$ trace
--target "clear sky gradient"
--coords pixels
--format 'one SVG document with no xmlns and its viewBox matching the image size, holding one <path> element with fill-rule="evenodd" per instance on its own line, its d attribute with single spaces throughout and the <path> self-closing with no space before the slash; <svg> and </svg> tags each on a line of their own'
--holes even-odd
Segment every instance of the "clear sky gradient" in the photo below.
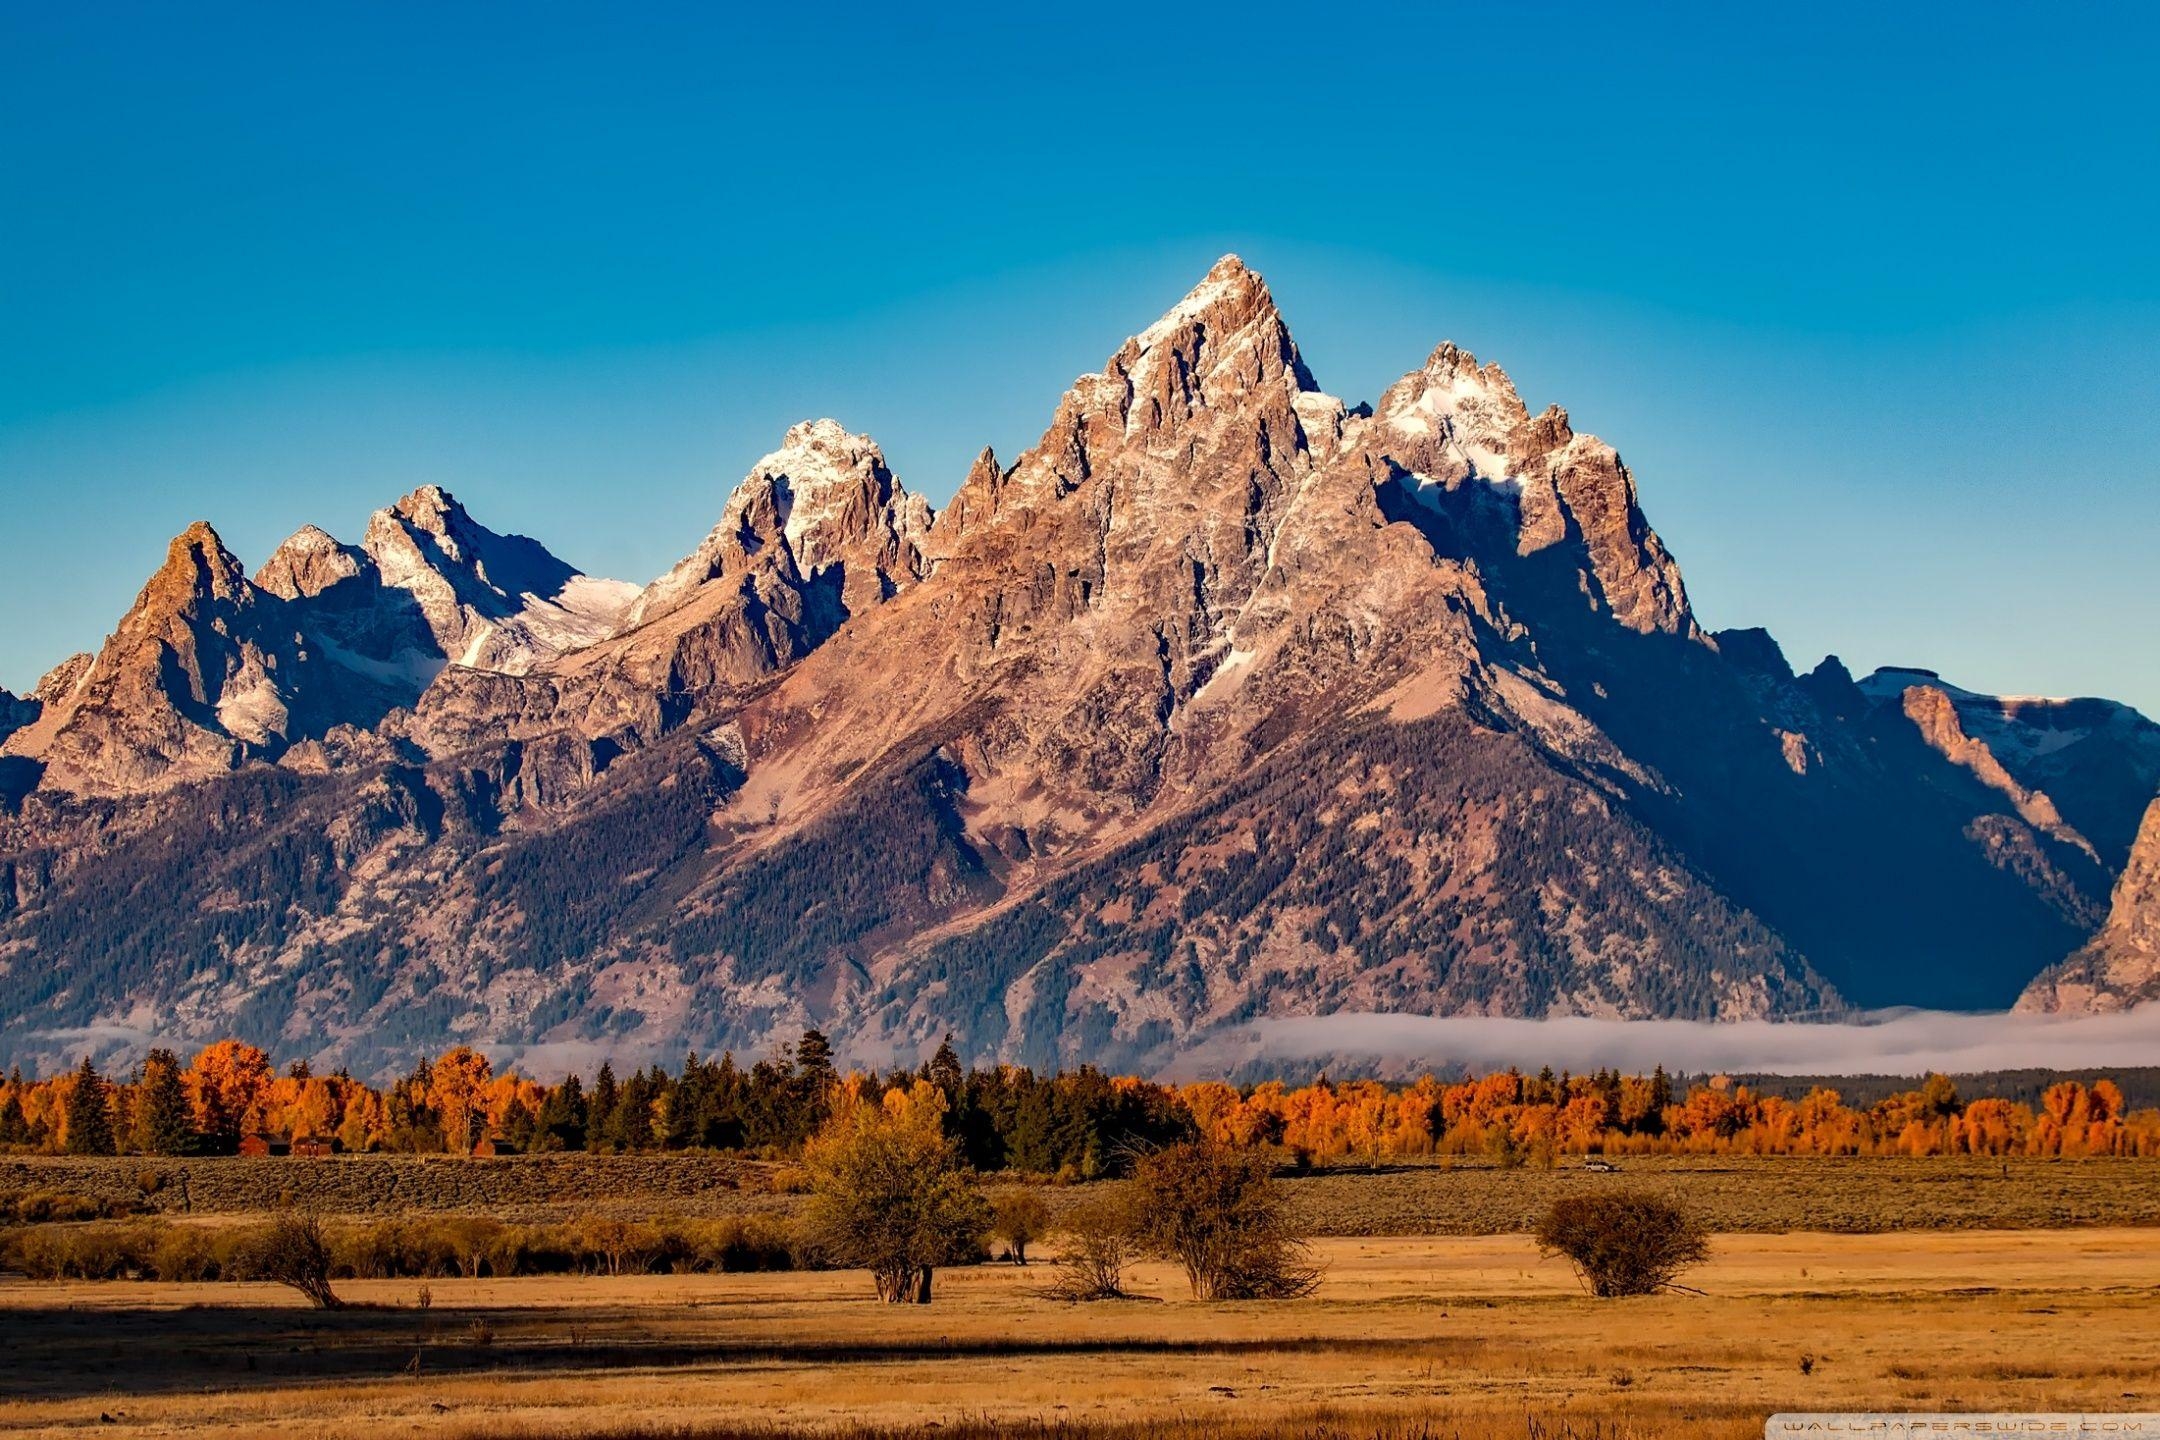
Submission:
<svg viewBox="0 0 2160 1440">
<path fill-rule="evenodd" d="M 643 581 L 683 555 L 716 519 L 727 489 L 794 419 L 827 414 L 879 438 L 905 483 L 942 502 L 986 441 L 1009 458 L 1036 438 L 1059 396 L 1232 249 L 1266 274 L 1324 386 L 1366 400 L 1448 338 L 1506 366 L 1533 409 L 1555 400 L 1626 456 L 1709 625 L 1768 625 L 1796 663 L 1922 664 L 1979 690 L 2116 695 L 2160 716 L 2160 130 L 2151 92 L 2160 10 L 2130 5 L 1266 7 L 761 7 L 37 5 L 0 0 L 0 682 L 20 691 L 67 653 L 97 645 L 185 524 L 206 517 L 251 567 L 303 521 L 356 540 L 368 512 L 423 481 L 445 483 L 493 528 L 530 533 L 592 572 Z"/>
</svg>

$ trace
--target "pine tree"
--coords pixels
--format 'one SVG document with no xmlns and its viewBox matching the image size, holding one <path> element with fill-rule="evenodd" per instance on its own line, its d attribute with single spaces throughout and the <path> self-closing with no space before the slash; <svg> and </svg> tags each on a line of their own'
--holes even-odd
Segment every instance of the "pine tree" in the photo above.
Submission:
<svg viewBox="0 0 2160 1440">
<path fill-rule="evenodd" d="M 153 1049 L 145 1059 L 138 1083 L 138 1096 L 133 1129 L 133 1148 L 147 1154 L 173 1156 L 188 1154 L 195 1148 L 197 1138 L 192 1125 L 192 1113 L 175 1054 L 167 1049 Z"/>
<path fill-rule="evenodd" d="M 584 1149 L 586 1142 L 586 1125 L 587 1107 L 579 1077 L 572 1073 L 559 1085 L 548 1091 L 535 1120 L 532 1148 L 555 1151 Z"/>
<path fill-rule="evenodd" d="M 953 1036 L 948 1030 L 929 1064 L 927 1078 L 951 1099 L 959 1093 L 964 1077 L 960 1062 L 952 1043 Z"/>
<path fill-rule="evenodd" d="M 108 1105 L 107 1085 L 86 1054 L 77 1073 L 77 1083 L 69 1098 L 66 1114 L 67 1122 L 66 1151 L 76 1155 L 109 1155 L 117 1153 Z"/>
<path fill-rule="evenodd" d="M 831 1082 L 836 1073 L 832 1058 L 832 1048 L 827 1037 L 815 1028 L 805 1029 L 796 1048 L 795 1058 L 797 1066 L 806 1080 L 815 1085 Z"/>
<path fill-rule="evenodd" d="M 656 1088 L 653 1078 L 645 1072 L 635 1072 L 621 1087 L 618 1099 L 601 1131 L 610 1150 L 637 1151 L 650 1148 L 652 1140 L 652 1109 Z"/>
<path fill-rule="evenodd" d="M 587 1109 L 584 1131 L 586 1148 L 591 1150 L 601 1149 L 620 1100 L 620 1091 L 610 1062 L 604 1061 L 597 1076 Z"/>
<path fill-rule="evenodd" d="M 19 1069 L 11 1083 L 4 1103 L 0 1101 L 0 1146 L 14 1147 L 26 1144 L 30 1136 L 30 1128 L 20 1100 L 21 1085 Z"/>
<path fill-rule="evenodd" d="M 686 1057 L 680 1080 L 673 1086 L 668 1098 L 667 1121 L 664 1133 L 659 1138 L 667 1149 L 684 1149 L 701 1143 L 703 1123 L 711 1094 L 710 1068 L 701 1062 L 694 1050 Z"/>
<path fill-rule="evenodd" d="M 515 1153 L 526 1153 L 535 1148 L 536 1125 L 534 1115 L 522 1098 L 513 1096 L 504 1109 L 500 1127 L 500 1132 L 505 1145 Z"/>
</svg>

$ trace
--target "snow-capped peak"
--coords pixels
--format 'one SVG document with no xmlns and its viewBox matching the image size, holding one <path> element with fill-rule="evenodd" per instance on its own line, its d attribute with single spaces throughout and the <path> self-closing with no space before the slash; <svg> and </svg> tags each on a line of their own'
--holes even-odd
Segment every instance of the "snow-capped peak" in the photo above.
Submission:
<svg viewBox="0 0 2160 1440">
<path fill-rule="evenodd" d="M 450 663 L 520 674 L 556 654 L 589 644 L 609 634 L 637 593 L 635 585 L 587 577 L 530 538 L 498 534 L 479 524 L 448 492 L 433 484 L 419 487 L 392 506 L 373 514 L 360 548 L 373 563 L 382 586 L 410 594 L 435 647 Z"/>
<path fill-rule="evenodd" d="M 851 501 L 862 497 L 877 505 L 904 491 L 891 476 L 883 451 L 871 437 L 849 432 L 835 420 L 822 418 L 797 423 L 786 432 L 781 447 L 760 459 L 730 502 L 733 510 L 737 496 L 747 505 L 760 482 L 771 490 L 787 544 L 801 572 L 808 574 L 827 562 L 851 537 L 841 524 Z"/>
<path fill-rule="evenodd" d="M 1420 369 L 1388 389 L 1376 408 L 1376 422 L 1404 437 L 1424 441 L 1459 460 L 1465 474 L 1493 482 L 1511 478 L 1517 469 L 1510 456 L 1510 439 L 1516 428 L 1528 419 L 1527 409 L 1508 376 L 1496 363 L 1480 366 L 1474 356 L 1449 342 L 1438 347 Z"/>
<path fill-rule="evenodd" d="M 760 458 L 727 498 L 719 523 L 690 555 L 644 589 L 623 615 L 617 630 L 624 633 L 682 608 L 707 583 L 743 572 L 771 547 L 781 549 L 798 577 L 807 578 L 834 565 L 864 561 L 864 573 L 899 585 L 921 575 L 924 565 L 921 548 L 933 518 L 926 500 L 907 491 L 889 469 L 883 451 L 870 436 L 851 432 L 834 419 L 820 418 L 791 425 L 777 449 Z"/>
<path fill-rule="evenodd" d="M 1234 253 L 1223 256 L 1183 298 L 1134 339 L 1142 351 L 1150 350 L 1169 339 L 1185 326 L 1248 297 L 1256 290 L 1264 297 L 1266 292 L 1265 282 Z"/>
</svg>

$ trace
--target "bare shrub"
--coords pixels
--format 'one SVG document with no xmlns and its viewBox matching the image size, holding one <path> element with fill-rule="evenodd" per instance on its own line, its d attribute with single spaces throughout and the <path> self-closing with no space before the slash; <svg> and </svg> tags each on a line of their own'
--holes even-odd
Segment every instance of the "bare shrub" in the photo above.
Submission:
<svg viewBox="0 0 2160 1440">
<path fill-rule="evenodd" d="M 652 1228 L 617 1219 L 604 1217 L 586 1220 L 578 1231 L 574 1242 L 595 1268 L 610 1276 L 647 1273 L 658 1248 L 659 1235 Z"/>
<path fill-rule="evenodd" d="M 1550 1205 L 1535 1234 L 1541 1253 L 1569 1258 L 1590 1293 L 1600 1297 L 1648 1295 L 1673 1285 L 1677 1274 L 1708 1257 L 1707 1237 L 1699 1221 L 1674 1201 L 1646 1191 L 1619 1190 L 1561 1197 Z"/>
<path fill-rule="evenodd" d="M 1025 1266 L 1028 1246 L 1047 1232 L 1050 1222 L 1049 1209 L 1041 1197 L 1028 1190 L 1014 1190 L 1003 1194 L 994 1203 L 991 1236 L 1004 1244 L 1008 1257 L 1016 1264 Z"/>
<path fill-rule="evenodd" d="M 491 1263 L 506 1229 L 501 1222 L 485 1217 L 458 1217 L 440 1223 L 441 1238 L 459 1273 L 466 1278 L 478 1278 L 484 1271 L 497 1274 L 505 1273 L 493 1269 Z"/>
<path fill-rule="evenodd" d="M 1184 1268 L 1196 1300 L 1285 1299 L 1307 1295 L 1317 1286 L 1321 1271 L 1311 1260 L 1309 1245 L 1290 1220 L 1266 1153 L 1235 1149 L 1207 1141 L 1189 1141 L 1164 1148 L 1142 1159 L 1135 1170 L 1132 1195 L 1136 1237 L 1142 1249 L 1176 1261 Z"/>
<path fill-rule="evenodd" d="M 338 1309 L 344 1304 L 330 1285 L 335 1256 L 321 1217 L 312 1207 L 289 1203 L 256 1235 L 248 1267 L 254 1278 L 273 1281 L 298 1290 L 318 1309 Z"/>
<path fill-rule="evenodd" d="M 1128 1193 L 1121 1188 L 1083 1201 L 1068 1210 L 1059 1228 L 1060 1246 L 1054 1265 L 1055 1277 L 1043 1293 L 1053 1298 L 1077 1302 L 1126 1298 L 1123 1273 L 1132 1259 L 1135 1245 L 1133 1211 Z"/>
</svg>

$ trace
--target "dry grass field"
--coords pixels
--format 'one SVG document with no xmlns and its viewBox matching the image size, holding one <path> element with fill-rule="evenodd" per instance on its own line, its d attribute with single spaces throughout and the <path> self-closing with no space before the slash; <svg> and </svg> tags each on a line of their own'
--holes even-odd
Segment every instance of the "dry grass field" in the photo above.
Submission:
<svg viewBox="0 0 2160 1440">
<path fill-rule="evenodd" d="M 1167 1267 L 1143 1266 L 1137 1288 L 1156 1298 L 1076 1307 L 1038 1297 L 1042 1266 L 941 1271 L 932 1307 L 880 1307 L 853 1273 L 433 1281 L 424 1311 L 418 1282 L 347 1282 L 345 1293 L 368 1308 L 318 1314 L 272 1286 L 0 1283 L 0 1432 L 145 1436 L 721 1437 L 784 1430 L 864 1436 L 1102 1436 L 1519 1437 L 1754 1436 L 1776 1408 L 2160 1408 L 2160 1244 L 2149 1230 L 2091 1228 L 1893 1235 L 1722 1235 L 1689 1282 L 1705 1293 L 1595 1302 L 1520 1236 L 1323 1240 L 1326 1282 L 1306 1301 L 1196 1306 Z"/>
</svg>

